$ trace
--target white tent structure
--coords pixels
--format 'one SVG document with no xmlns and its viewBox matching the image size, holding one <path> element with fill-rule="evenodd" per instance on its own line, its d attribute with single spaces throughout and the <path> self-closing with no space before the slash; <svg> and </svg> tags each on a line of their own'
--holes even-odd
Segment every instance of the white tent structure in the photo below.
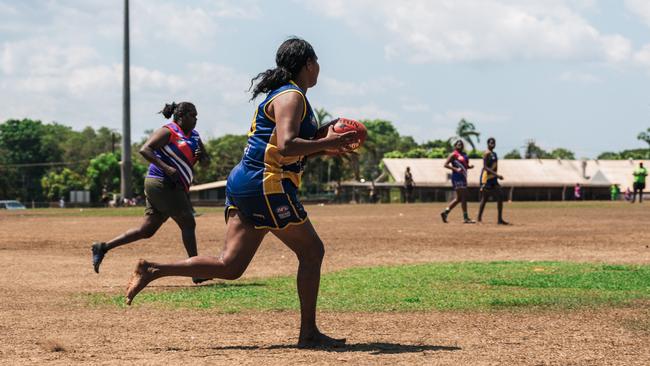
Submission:
<svg viewBox="0 0 650 366">
<path fill-rule="evenodd" d="M 642 162 L 647 167 L 650 161 L 636 160 L 571 160 L 549 159 L 503 159 L 499 161 L 498 172 L 506 178 L 501 182 L 504 187 L 553 187 L 574 186 L 577 182 L 586 187 L 608 187 L 614 184 L 620 185 L 623 190 L 627 187 L 632 187 L 634 169 Z M 416 185 L 436 187 L 451 185 L 450 170 L 444 168 L 445 159 L 383 159 L 384 166 L 395 182 L 403 184 L 405 168 L 410 167 Z M 474 165 L 474 169 L 468 171 L 468 186 L 473 187 L 478 187 L 482 165 L 482 161 L 478 159 L 471 159 L 469 163 Z"/>
<path fill-rule="evenodd" d="M 500 182 L 510 200 L 559 200 L 572 199 L 574 185 L 580 184 L 584 193 L 582 199 L 608 199 L 611 185 L 618 184 L 622 191 L 632 186 L 634 170 L 642 161 L 647 167 L 650 161 L 634 160 L 572 160 L 550 159 L 501 159 L 499 163 L 498 172 L 506 178 Z M 415 184 L 415 197 L 422 201 L 447 200 L 452 193 L 451 184 L 451 171 L 443 167 L 446 159 L 382 159 L 389 182 L 376 185 L 382 189 L 399 189 L 403 186 L 406 167 L 410 167 Z M 469 163 L 475 166 L 468 171 L 468 185 L 470 196 L 478 200 L 478 189 L 480 185 L 480 176 L 483 163 L 480 159 L 471 159 Z M 364 183 L 346 182 L 359 191 Z"/>
</svg>

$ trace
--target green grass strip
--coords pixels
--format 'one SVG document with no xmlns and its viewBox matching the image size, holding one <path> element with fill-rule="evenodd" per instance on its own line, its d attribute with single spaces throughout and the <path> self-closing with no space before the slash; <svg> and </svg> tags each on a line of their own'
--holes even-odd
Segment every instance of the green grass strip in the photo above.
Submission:
<svg viewBox="0 0 650 366">
<path fill-rule="evenodd" d="M 460 263 L 436 263 L 365 268 L 354 268 L 322 275 L 318 309 L 333 311 L 359 311 L 374 312 L 438 310 L 486 310 L 519 307 L 551 307 L 569 309 L 584 306 L 623 305 L 637 299 L 650 299 L 650 266 L 640 265 L 611 265 L 561 262 L 464 262 Z M 224 312 L 238 312 L 244 310 L 295 310 L 299 308 L 294 277 L 276 277 L 267 279 L 247 280 L 192 287 L 171 291 L 153 291 L 148 287 L 134 301 L 138 304 L 154 303 L 172 307 L 215 309 Z M 98 305 L 112 304 L 122 306 L 124 297 L 104 294 L 89 295 L 91 304 Z"/>
</svg>

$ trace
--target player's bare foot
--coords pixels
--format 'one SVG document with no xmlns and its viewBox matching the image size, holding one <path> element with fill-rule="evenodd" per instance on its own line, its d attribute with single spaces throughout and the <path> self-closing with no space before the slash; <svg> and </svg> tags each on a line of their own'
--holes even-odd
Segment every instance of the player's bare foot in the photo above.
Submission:
<svg viewBox="0 0 650 366">
<path fill-rule="evenodd" d="M 346 339 L 344 338 L 338 339 L 332 338 L 318 331 L 317 331 L 312 334 L 306 337 L 301 336 L 298 343 L 298 348 L 337 348 L 344 347 L 346 343 Z"/>
<path fill-rule="evenodd" d="M 126 304 L 130 306 L 135 296 L 151 282 L 154 278 L 154 273 L 153 269 L 149 263 L 142 259 L 141 258 L 138 262 L 127 287 L 126 298 Z"/>
</svg>

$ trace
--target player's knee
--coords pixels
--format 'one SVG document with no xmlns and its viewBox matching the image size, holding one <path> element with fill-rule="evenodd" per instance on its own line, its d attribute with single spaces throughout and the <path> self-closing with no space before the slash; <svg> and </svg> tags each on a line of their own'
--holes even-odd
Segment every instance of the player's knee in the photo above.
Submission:
<svg viewBox="0 0 650 366">
<path fill-rule="evenodd" d="M 236 280 L 240 278 L 243 274 L 244 273 L 246 268 L 245 267 L 237 266 L 232 266 L 229 268 L 227 268 L 222 277 L 226 280 Z"/>
<path fill-rule="evenodd" d="M 155 229 L 147 227 L 145 227 L 140 229 L 140 236 L 145 239 L 151 238 L 155 233 L 156 231 Z"/>
<path fill-rule="evenodd" d="M 245 271 L 247 266 L 237 262 L 233 256 L 226 255 L 221 257 L 221 261 L 224 268 L 223 279 L 230 280 L 234 280 L 238 279 L 242 276 Z"/>
<path fill-rule="evenodd" d="M 194 217 L 191 215 L 186 215 L 188 216 L 183 216 L 179 218 L 178 223 L 179 221 L 179 226 L 184 230 L 194 230 L 196 227 L 196 223 Z"/>
<path fill-rule="evenodd" d="M 322 241 L 318 240 L 318 242 L 313 245 L 307 250 L 304 251 L 298 255 L 299 261 L 304 262 L 308 262 L 320 264 L 324 258 L 325 252 L 324 246 Z"/>
</svg>

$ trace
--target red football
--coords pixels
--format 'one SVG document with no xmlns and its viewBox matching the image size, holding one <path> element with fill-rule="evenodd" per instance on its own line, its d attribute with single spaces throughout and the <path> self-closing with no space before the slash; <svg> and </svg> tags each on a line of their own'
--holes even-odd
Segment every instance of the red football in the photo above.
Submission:
<svg viewBox="0 0 650 366">
<path fill-rule="evenodd" d="M 355 120 L 350 119 L 346 118 L 339 118 L 334 124 L 334 132 L 341 133 L 352 131 L 356 131 L 357 133 L 358 142 L 350 145 L 349 146 L 350 149 L 355 150 L 361 147 L 365 141 L 367 136 L 367 130 L 365 126 L 361 123 Z M 317 134 L 317 138 L 322 138 L 326 136 L 329 126 L 324 126 Z"/>
</svg>

